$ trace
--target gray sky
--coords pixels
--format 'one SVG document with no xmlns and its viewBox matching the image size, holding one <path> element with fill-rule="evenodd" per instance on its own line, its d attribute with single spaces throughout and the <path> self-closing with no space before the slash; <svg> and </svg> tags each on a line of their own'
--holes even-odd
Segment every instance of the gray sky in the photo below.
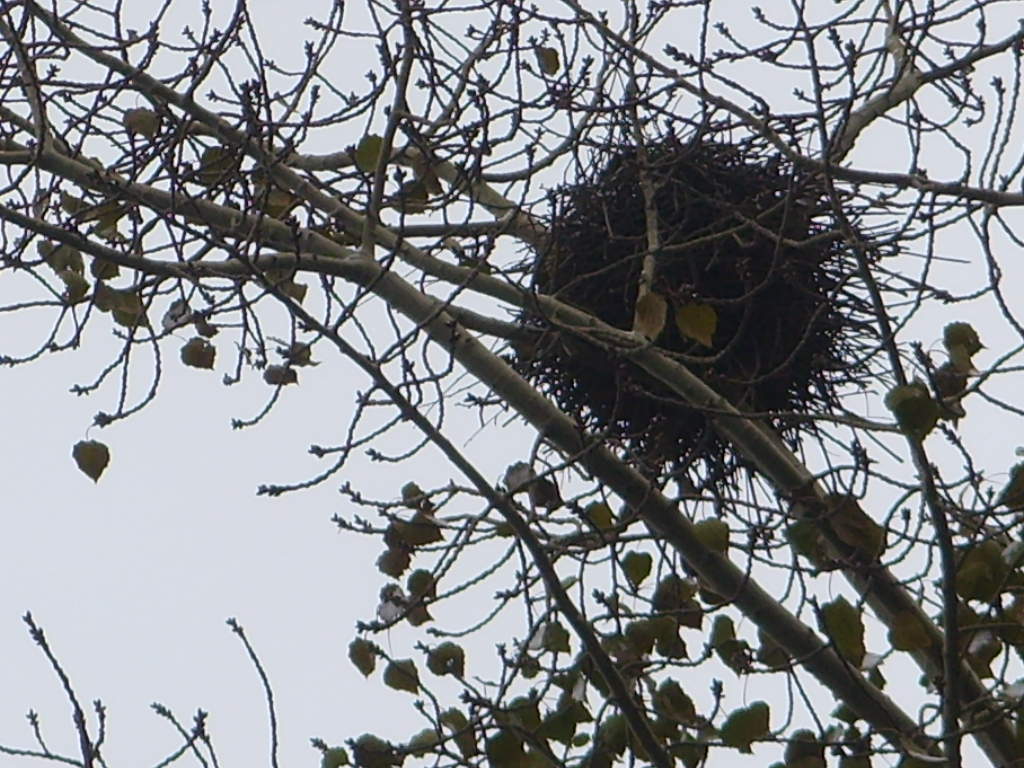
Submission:
<svg viewBox="0 0 1024 768">
<path fill-rule="evenodd" d="M 337 533 L 329 517 L 348 510 L 336 487 L 347 477 L 358 479 L 361 491 L 393 498 L 407 479 L 436 487 L 455 475 L 432 448 L 399 470 L 356 457 L 344 474 L 313 490 L 272 500 L 253 494 L 259 483 L 301 480 L 320 470 L 321 462 L 307 453 L 308 445 L 337 443 L 343 434 L 356 392 L 368 383 L 351 365 L 331 359 L 303 372 L 301 386 L 289 389 L 264 424 L 240 432 L 230 429 L 230 421 L 259 411 L 269 390 L 256 376 L 230 389 L 219 384 L 225 365 L 210 373 L 181 367 L 169 345 L 160 395 L 145 411 L 106 430 L 87 429 L 97 411 L 110 409 L 111 391 L 83 399 L 68 393 L 70 385 L 88 382 L 108 359 L 111 349 L 97 326 L 86 349 L 0 372 L 7 410 L 0 459 L 5 514 L 0 517 L 0 585 L 0 744 L 31 747 L 25 710 L 38 710 L 49 747 L 68 754 L 76 752 L 68 708 L 59 684 L 18 617 L 31 609 L 85 703 L 100 697 L 109 711 L 108 762 L 112 765 L 151 765 L 179 745 L 171 727 L 147 709 L 153 700 L 166 704 L 187 724 L 197 707 L 211 712 L 209 726 L 223 766 L 264 764 L 268 750 L 266 707 L 256 674 L 224 620 L 233 615 L 245 627 L 273 682 L 280 720 L 282 766 L 317 763 L 307 738 L 320 735 L 331 743 L 367 730 L 400 742 L 421 729 L 408 695 L 384 688 L 378 675 L 365 682 L 345 658 L 356 620 L 371 618 L 384 580 L 373 564 L 382 546 L 376 541 Z M 456 419 L 458 440 L 493 480 L 530 450 L 530 436 L 516 425 L 475 437 L 469 413 Z M 278 62 L 301 57 L 301 21 L 325 4 L 293 1 L 286 4 L 254 2 L 254 11 L 270 32 L 263 41 Z M 1008 429 L 1004 418 L 965 419 L 961 430 L 982 465 L 1003 472 L 1012 462 L 1020 425 Z M 972 319 L 994 351 L 1004 330 L 989 308 L 963 308 L 921 317 L 914 337 L 933 344 L 949 320 Z M 110 445 L 112 463 L 97 486 L 74 469 L 70 446 L 88 436 Z M 868 138 L 853 159 L 859 165 L 885 168 L 886 139 Z M 518 623 L 515 615 L 479 641 L 481 671 L 493 671 L 492 642 Z M 3 318 L 5 339 L 38 338 L 37 320 Z M 390 633 L 395 654 L 402 657 L 422 635 L 403 627 Z M 730 690 L 734 707 L 755 697 L 763 683 L 751 679 Z M 979 264 L 948 266 L 951 282 L 971 282 Z M 357 62 L 338 77 L 361 77 L 376 61 Z M 487 610 L 485 589 L 476 603 L 459 602 L 462 611 Z M 468 626 L 475 617 L 442 613 L 452 626 Z M 1008 283 L 1020 285 L 1020 264 L 1009 264 Z M 340 138 L 337 149 L 359 138 L 354 134 Z M 933 176 L 944 176 L 937 158 Z"/>
</svg>

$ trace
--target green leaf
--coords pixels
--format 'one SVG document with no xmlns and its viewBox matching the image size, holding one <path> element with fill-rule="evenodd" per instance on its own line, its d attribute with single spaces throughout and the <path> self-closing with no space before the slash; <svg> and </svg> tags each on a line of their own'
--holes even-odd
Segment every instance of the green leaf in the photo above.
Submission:
<svg viewBox="0 0 1024 768">
<path fill-rule="evenodd" d="M 595 736 L 595 744 L 616 755 L 622 755 L 626 750 L 629 735 L 628 726 L 624 716 L 620 714 L 614 714 L 606 717 L 599 727 Z"/>
<path fill-rule="evenodd" d="M 544 628 L 542 638 L 542 646 L 544 650 L 556 653 L 566 653 L 570 652 L 570 634 L 560 623 L 553 621 L 547 623 Z"/>
<path fill-rule="evenodd" d="M 689 303 L 682 306 L 677 310 L 675 318 L 676 326 L 682 335 L 698 342 L 705 347 L 709 348 L 713 347 L 713 338 L 717 328 L 718 316 L 716 311 L 711 305 L 696 303 Z"/>
<path fill-rule="evenodd" d="M 984 348 L 977 331 L 968 322 L 954 322 L 945 326 L 943 333 L 943 344 L 949 352 L 955 347 L 959 346 L 963 348 L 968 356 L 972 356 Z"/>
<path fill-rule="evenodd" d="M 761 629 L 758 632 L 759 647 L 756 653 L 757 660 L 771 669 L 784 669 L 790 666 L 791 658 L 783 647 Z"/>
<path fill-rule="evenodd" d="M 383 140 L 381 136 L 374 134 L 368 134 L 362 138 L 356 148 L 354 157 L 356 166 L 363 172 L 369 174 L 375 172 L 383 147 Z"/>
<path fill-rule="evenodd" d="M 325 750 L 324 751 L 321 763 L 321 768 L 338 768 L 349 765 L 349 759 L 347 751 L 343 748 L 339 747 L 332 747 Z"/>
<path fill-rule="evenodd" d="M 889 641 L 895 650 L 908 651 L 929 648 L 933 642 L 926 628 L 915 613 L 908 611 L 902 611 L 894 616 L 888 632 Z"/>
<path fill-rule="evenodd" d="M 1010 469 L 1008 481 L 997 498 L 996 502 L 996 506 L 1005 506 L 1011 510 L 1017 510 L 1024 509 L 1024 462 L 1020 462 Z"/>
<path fill-rule="evenodd" d="M 99 257 L 94 257 L 91 262 L 90 267 L 90 272 L 96 280 L 106 280 L 116 278 L 120 273 L 120 268 L 118 264 Z"/>
<path fill-rule="evenodd" d="M 480 753 L 474 730 L 465 716 L 461 711 L 452 707 L 441 714 L 439 720 L 452 734 L 460 753 L 466 758 L 470 758 Z"/>
<path fill-rule="evenodd" d="M 864 637 L 864 627 L 860 610 L 848 602 L 845 597 L 841 596 L 823 605 L 821 610 L 823 629 L 833 642 L 840 654 L 856 668 L 860 667 L 865 654 Z"/>
<path fill-rule="evenodd" d="M 418 757 L 422 757 L 434 749 L 439 744 L 441 740 L 437 732 L 430 727 L 419 732 L 410 739 L 405 748 L 412 755 Z"/>
<path fill-rule="evenodd" d="M 130 328 L 147 323 L 146 312 L 141 295 L 137 292 L 129 289 L 121 290 L 111 289 L 103 283 L 96 283 L 93 300 L 99 311 L 110 311 L 115 321 L 120 324 Z"/>
<path fill-rule="evenodd" d="M 858 714 L 846 704 L 841 702 L 832 712 L 831 715 L 835 718 L 849 724 L 853 724 L 860 719 Z"/>
<path fill-rule="evenodd" d="M 787 538 L 794 551 L 808 560 L 816 567 L 823 569 L 829 566 L 829 560 L 826 555 L 825 543 L 818 526 L 814 521 L 807 519 L 800 519 L 787 526 L 786 531 Z"/>
<path fill-rule="evenodd" d="M 424 504 L 428 504 L 429 500 L 424 492 L 417 483 L 410 481 L 403 485 L 400 492 L 403 504 L 410 509 L 417 510 L 421 508 Z"/>
<path fill-rule="evenodd" d="M 697 629 L 701 628 L 703 617 L 703 611 L 697 602 L 692 599 L 697 590 L 696 584 L 675 574 L 670 574 L 662 579 L 656 587 L 652 596 L 652 608 L 655 612 L 672 614 L 683 626 Z"/>
<path fill-rule="evenodd" d="M 713 518 L 700 521 L 694 525 L 694 534 L 698 541 L 707 548 L 720 554 L 726 554 L 729 544 L 729 527 L 723 520 Z"/>
<path fill-rule="evenodd" d="M 73 446 L 72 457 L 81 471 L 96 482 L 102 474 L 109 463 L 110 455 L 108 447 L 101 442 L 91 440 L 87 441 L 80 441 Z"/>
<path fill-rule="evenodd" d="M 75 304 L 83 300 L 88 292 L 90 287 L 86 278 L 79 272 L 69 269 L 65 269 L 56 274 L 66 286 L 62 296 L 65 302 L 69 305 Z"/>
<path fill-rule="evenodd" d="M 829 494 L 826 499 L 828 511 L 828 521 L 835 534 L 841 541 L 854 550 L 859 557 L 874 562 L 878 560 L 885 548 L 885 530 L 865 513 L 855 496 L 843 494 Z"/>
<path fill-rule="evenodd" d="M 747 671 L 749 667 L 749 647 L 747 643 L 736 638 L 734 625 L 732 619 L 724 614 L 720 614 L 715 618 L 710 639 L 710 646 L 724 663 L 737 674 L 741 674 Z"/>
<path fill-rule="evenodd" d="M 653 650 L 657 631 L 656 626 L 652 620 L 640 619 L 629 622 L 625 627 L 624 636 L 631 648 L 634 656 L 638 658 L 649 655 Z"/>
<path fill-rule="evenodd" d="M 286 218 L 289 212 L 299 204 L 299 199 L 289 191 L 276 187 L 257 186 L 254 191 L 254 199 L 257 209 L 271 218 L 280 219 Z"/>
<path fill-rule="evenodd" d="M 918 379 L 910 384 L 897 386 L 889 391 L 885 398 L 885 405 L 893 413 L 899 427 L 904 433 L 921 440 L 930 433 L 937 423 L 941 414 L 941 409 L 938 403 L 931 398 L 927 386 Z"/>
<path fill-rule="evenodd" d="M 769 733 L 769 707 L 764 701 L 756 701 L 748 707 L 735 710 L 728 717 L 721 730 L 721 739 L 726 746 L 733 747 L 744 753 L 751 753 L 750 745 L 755 741 L 766 737 Z"/>
<path fill-rule="evenodd" d="M 556 74 L 560 67 L 560 59 L 558 51 L 554 48 L 539 45 L 535 47 L 535 53 L 540 70 L 545 74 L 551 76 Z"/>
<path fill-rule="evenodd" d="M 377 646 L 373 643 L 363 638 L 356 637 L 349 645 L 348 654 L 349 658 L 355 667 L 362 673 L 364 677 L 368 677 L 375 669 L 378 650 Z"/>
<path fill-rule="evenodd" d="M 571 744 L 577 728 L 577 720 L 573 712 L 573 706 L 569 705 L 547 714 L 544 718 L 540 727 L 537 732 L 538 738 L 555 740 L 567 746 Z"/>
<path fill-rule="evenodd" d="M 352 743 L 353 755 L 357 768 L 395 768 L 402 765 L 403 758 L 397 754 L 391 745 L 378 737 L 371 734 L 363 734 Z"/>
<path fill-rule="evenodd" d="M 675 659 L 689 658 L 686 643 L 679 637 L 679 627 L 681 622 L 678 616 L 659 616 L 648 620 L 654 629 L 656 639 L 655 648 L 656 652 L 664 658 Z"/>
<path fill-rule="evenodd" d="M 522 768 L 527 760 L 523 747 L 523 741 L 510 730 L 502 730 L 486 741 L 485 749 L 489 765 L 493 768 Z"/>
<path fill-rule="evenodd" d="M 377 567 L 381 572 L 394 578 L 400 577 L 411 564 L 411 555 L 408 549 L 404 547 L 389 547 L 379 556 L 376 562 Z"/>
<path fill-rule="evenodd" d="M 655 692 L 652 701 L 655 712 L 678 723 L 687 724 L 696 721 L 696 712 L 693 702 L 676 681 L 671 679 L 664 679 Z"/>
<path fill-rule="evenodd" d="M 690 735 L 684 735 L 682 739 L 671 747 L 671 753 L 676 756 L 682 761 L 685 768 L 697 768 L 706 762 L 708 751 L 707 745 L 700 742 Z"/>
<path fill-rule="evenodd" d="M 408 214 L 422 213 L 426 210 L 429 196 L 426 186 L 423 181 L 416 179 L 402 184 L 397 193 L 389 199 L 389 204 L 401 212 Z"/>
<path fill-rule="evenodd" d="M 418 672 L 414 663 L 411 659 L 391 661 L 385 669 L 383 677 L 385 685 L 396 690 L 406 691 L 415 695 L 419 689 L 419 681 Z"/>
<path fill-rule="evenodd" d="M 430 571 L 423 569 L 417 569 L 411 573 L 407 578 L 406 585 L 410 600 L 414 601 L 419 599 L 432 600 L 436 598 L 436 582 L 433 575 Z"/>
<path fill-rule="evenodd" d="M 58 245 L 48 241 L 39 242 L 37 249 L 40 255 L 44 260 L 58 275 L 66 269 L 80 274 L 84 272 L 84 263 L 81 252 L 72 246 L 64 244 Z"/>
<path fill-rule="evenodd" d="M 428 653 L 427 660 L 428 669 L 437 676 L 451 675 L 458 678 L 464 677 L 465 667 L 465 653 L 462 647 L 452 642 L 444 642 L 433 649 Z"/>
<path fill-rule="evenodd" d="M 541 719 L 536 699 L 531 696 L 520 696 L 511 700 L 504 709 L 495 711 L 495 719 L 500 725 L 512 727 L 531 733 L 535 732 L 541 726 Z"/>
<path fill-rule="evenodd" d="M 583 511 L 585 517 L 598 531 L 606 531 L 615 527 L 614 515 L 609 505 L 603 502 L 592 502 Z"/>
<path fill-rule="evenodd" d="M 623 556 L 621 563 L 623 571 L 627 579 L 634 590 L 638 589 L 651 572 L 653 564 L 653 557 L 648 553 L 643 553 L 634 551 L 630 551 Z"/>
<path fill-rule="evenodd" d="M 824 754 L 825 745 L 810 730 L 802 729 L 792 734 L 784 752 L 785 768 L 827 768 Z"/>
<path fill-rule="evenodd" d="M 956 583 L 957 594 L 964 599 L 976 599 L 988 602 L 994 599 L 1003 585 L 1008 569 L 1002 555 L 1002 548 L 994 540 L 988 539 L 968 549 L 962 558 L 957 572 Z"/>
<path fill-rule="evenodd" d="M 433 515 L 429 511 L 420 510 L 415 513 L 410 521 L 394 520 L 395 529 L 399 536 L 411 547 L 423 546 L 443 540 L 441 529 Z"/>
<path fill-rule="evenodd" d="M 995 632 L 987 630 L 972 633 L 967 646 L 967 659 L 975 673 L 981 678 L 993 678 L 991 664 L 1002 651 L 1003 646 Z"/>
</svg>

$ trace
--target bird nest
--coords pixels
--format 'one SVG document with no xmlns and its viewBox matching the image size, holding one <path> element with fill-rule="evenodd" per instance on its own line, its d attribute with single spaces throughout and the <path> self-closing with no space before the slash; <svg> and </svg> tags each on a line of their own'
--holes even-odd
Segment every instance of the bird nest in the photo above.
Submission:
<svg viewBox="0 0 1024 768">
<path fill-rule="evenodd" d="M 534 264 L 535 290 L 576 306 L 621 329 L 632 329 L 643 260 L 649 252 L 643 183 L 654 190 L 658 243 L 651 289 L 665 299 L 667 321 L 653 342 L 680 360 L 743 412 L 761 414 L 795 447 L 815 425 L 803 416 L 836 410 L 843 388 L 863 384 L 875 342 L 870 313 L 853 255 L 834 233 L 833 217 L 820 182 L 795 172 L 779 159 L 748 145 L 681 140 L 670 136 L 643 147 L 624 145 L 603 149 L 589 177 L 553 191 L 549 242 Z M 703 480 L 729 477 L 745 464 L 713 429 L 713 415 L 690 405 L 628 361 L 553 327 L 538 308 L 524 313 L 520 321 L 542 330 L 540 343 L 515 350 L 512 360 L 516 368 L 580 423 L 617 441 L 640 468 L 655 477 L 692 467 Z"/>
</svg>

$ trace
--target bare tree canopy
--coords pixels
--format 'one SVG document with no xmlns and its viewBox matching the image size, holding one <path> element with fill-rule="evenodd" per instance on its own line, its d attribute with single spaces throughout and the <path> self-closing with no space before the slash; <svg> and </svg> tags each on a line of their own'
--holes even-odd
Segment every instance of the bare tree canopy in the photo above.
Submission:
<svg viewBox="0 0 1024 768">
<path fill-rule="evenodd" d="M 1024 169 L 1020 109 L 1024 36 L 1018 3 L 995 0 L 795 0 L 747 10 L 705 0 L 490 2 L 403 0 L 323 3 L 296 69 L 266 57 L 257 8 L 201 6 L 200 26 L 177 27 L 171 0 L 151 10 L 148 28 L 132 29 L 120 1 L 10 0 L 0 9 L 1 319 L 22 331 L 0 335 L 0 360 L 13 367 L 77 349 L 116 349 L 75 392 L 102 401 L 89 437 L 72 446 L 76 465 L 96 482 L 119 457 L 103 431 L 151 404 L 170 365 L 220 372 L 224 386 L 259 381 L 266 407 L 234 427 L 253 427 L 339 357 L 368 381 L 335 445 L 312 447 L 325 466 L 317 476 L 259 487 L 269 497 L 335 482 L 346 499 L 334 523 L 379 545 L 379 613 L 360 624 L 348 654 L 359 670 L 413 696 L 425 730 L 402 742 L 340 732 L 313 739 L 325 766 L 727 766 L 744 752 L 788 768 L 1024 764 L 1024 463 L 1014 456 L 1024 332 L 1018 315 Z M 84 766 L 103 765 L 104 709 L 87 716 L 39 625 L 25 617 L 72 702 L 80 755 L 0 745 L 1 752 Z M 512 421 L 536 435 L 530 455 L 508 456 L 503 477 L 488 477 L 463 440 L 477 428 L 495 442 Z M 398 477 L 390 498 L 373 498 L 343 471 L 355 452 L 368 452 Z M 202 716 L 187 730 L 165 711 L 184 741 L 166 760 L 217 764 Z M 417 473 L 424 454 L 443 453 L 455 480 L 429 485 Z M 519 628 L 495 653 L 472 637 L 511 615 Z M 277 764 L 272 681 L 240 624 L 232 623 L 265 686 Z M 475 605 L 476 623 L 434 621 L 446 605 Z M 378 638 L 388 629 L 412 650 L 403 658 Z"/>
</svg>

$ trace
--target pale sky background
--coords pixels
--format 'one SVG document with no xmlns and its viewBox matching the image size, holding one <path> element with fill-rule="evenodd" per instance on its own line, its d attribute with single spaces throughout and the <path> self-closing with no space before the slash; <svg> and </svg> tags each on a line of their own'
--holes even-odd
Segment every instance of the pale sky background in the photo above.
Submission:
<svg viewBox="0 0 1024 768">
<path fill-rule="evenodd" d="M 0 372 L 5 409 L 0 465 L 4 511 L 0 523 L 0 744 L 34 748 L 24 713 L 38 710 L 51 749 L 77 755 L 69 709 L 58 682 L 19 618 L 28 609 L 42 626 L 84 705 L 99 697 L 108 709 L 107 761 L 111 765 L 151 766 L 179 745 L 179 737 L 147 707 L 154 700 L 170 707 L 187 728 L 196 708 L 211 712 L 208 723 L 222 767 L 266 765 L 268 749 L 267 714 L 260 682 L 240 643 L 223 622 L 230 615 L 243 624 L 273 683 L 278 708 L 282 766 L 319 765 L 319 756 L 307 742 L 314 735 L 334 744 L 368 730 L 400 742 L 424 727 L 411 706 L 412 696 L 385 688 L 378 674 L 366 682 L 345 657 L 357 620 L 372 618 L 383 577 L 375 568 L 380 542 L 337 532 L 329 517 L 352 511 L 336 489 L 345 478 L 357 478 L 361 491 L 392 499 L 407 480 L 435 486 L 457 476 L 432 448 L 398 470 L 356 457 L 343 474 L 315 489 L 273 500 L 254 495 L 258 484 L 299 480 L 317 473 L 323 463 L 306 452 L 311 444 L 336 444 L 344 433 L 356 390 L 368 386 L 362 374 L 335 357 L 301 373 L 301 386 L 287 389 L 271 415 L 258 427 L 233 432 L 230 420 L 249 417 L 261 408 L 269 390 L 256 375 L 229 389 L 219 383 L 230 355 L 225 354 L 214 373 L 183 368 L 170 344 L 165 354 L 164 379 L 157 401 L 139 414 L 105 430 L 88 429 L 97 410 L 111 410 L 110 394 L 79 399 L 67 390 L 91 380 L 113 349 L 97 323 L 86 349 Z M 318 0 L 251 3 L 270 57 L 294 65 L 301 58 L 302 20 L 327 6 Z M 533 437 L 516 424 L 472 438 L 474 416 L 467 412 L 455 434 L 486 475 L 497 481 L 507 465 L 528 455 Z M 985 416 L 980 404 L 970 403 L 961 430 L 982 466 L 1003 473 L 1012 463 L 1020 424 Z M 920 319 L 918 338 L 933 346 L 947 321 L 972 318 L 989 347 L 997 351 L 1005 330 L 987 309 L 960 307 Z M 72 444 L 89 436 L 109 444 L 113 460 L 98 486 L 78 472 L 69 456 Z M 2 317 L 0 351 L 43 333 L 37 320 Z M 861 166 L 886 169 L 884 137 L 871 137 L 852 159 Z M 736 682 L 724 674 L 733 707 L 755 698 L 760 681 Z M 394 655 L 405 657 L 422 634 L 402 626 L 390 633 Z M 501 626 L 479 643 L 481 674 L 495 670 L 492 647 Z M 964 283 L 985 281 L 975 264 L 944 267 Z M 179 2 L 181 19 L 172 15 L 165 27 L 176 34 L 197 3 Z M 469 626 L 478 616 L 444 614 L 449 626 Z M 359 79 L 376 61 L 367 61 L 337 75 Z M 966 234 L 962 244 L 946 243 L 951 251 L 976 247 Z M 355 133 L 340 138 L 337 149 L 358 139 Z M 938 157 L 931 176 L 944 178 Z M 461 602 L 462 611 L 489 609 Z M 0 279 L 3 300 L 10 300 L 10 291 Z M 504 629 L 520 626 L 512 615 Z"/>
</svg>

